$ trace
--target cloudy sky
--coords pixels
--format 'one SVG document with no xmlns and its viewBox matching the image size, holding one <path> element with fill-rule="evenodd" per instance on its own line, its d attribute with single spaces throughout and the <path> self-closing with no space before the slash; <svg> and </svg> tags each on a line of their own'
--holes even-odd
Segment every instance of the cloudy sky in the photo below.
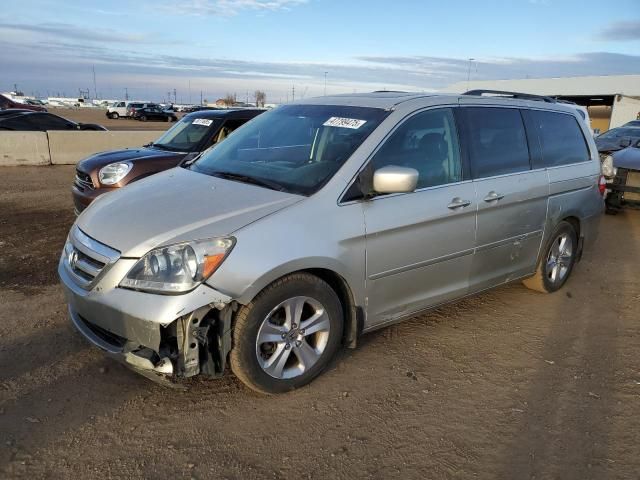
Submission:
<svg viewBox="0 0 640 480">
<path fill-rule="evenodd" d="M 200 102 L 200 91 L 209 100 L 235 92 L 242 101 L 256 89 L 266 90 L 268 101 L 279 103 L 292 97 L 294 87 L 296 97 L 323 95 L 326 75 L 328 93 L 394 89 L 432 91 L 465 79 L 498 79 L 558 76 L 640 74 L 640 0 L 481 0 L 361 0 L 75 0 L 1 0 L 0 19 L 0 91 L 12 90 L 14 83 L 27 94 L 76 96 L 79 88 L 94 90 L 93 73 L 95 67 L 97 91 L 100 98 L 123 98 L 126 88 L 131 98 L 160 100 L 175 88 L 179 102 Z"/>
</svg>

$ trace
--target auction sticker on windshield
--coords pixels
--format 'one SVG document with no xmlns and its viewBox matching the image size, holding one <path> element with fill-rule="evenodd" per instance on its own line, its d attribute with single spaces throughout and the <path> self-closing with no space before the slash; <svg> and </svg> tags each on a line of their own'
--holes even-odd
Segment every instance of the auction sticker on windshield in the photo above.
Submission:
<svg viewBox="0 0 640 480">
<path fill-rule="evenodd" d="M 194 125 L 210 126 L 213 122 L 214 121 L 210 119 L 206 119 L 198 118 L 199 119 L 194 119 L 192 123 Z"/>
<path fill-rule="evenodd" d="M 344 128 L 354 129 L 358 129 L 367 122 L 364 120 L 354 119 L 348 118 L 336 117 L 332 117 L 326 121 L 323 126 L 335 127 Z"/>
</svg>

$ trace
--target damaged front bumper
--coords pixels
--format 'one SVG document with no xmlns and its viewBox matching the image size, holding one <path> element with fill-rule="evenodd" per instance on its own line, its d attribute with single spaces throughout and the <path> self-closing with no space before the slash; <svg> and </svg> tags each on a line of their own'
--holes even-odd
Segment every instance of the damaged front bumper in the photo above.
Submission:
<svg viewBox="0 0 640 480">
<path fill-rule="evenodd" d="M 137 260 L 118 257 L 118 252 L 83 236 L 76 228 L 72 233 L 59 262 L 58 271 L 68 304 L 70 318 L 76 329 L 91 343 L 135 370 L 148 376 L 190 377 L 201 373 L 217 377 L 224 373 L 227 354 L 231 347 L 231 318 L 234 305 L 231 298 L 204 284 L 184 295 L 158 295 L 119 288 L 118 284 Z M 94 278 L 89 278 L 85 271 L 91 269 L 81 262 L 91 266 Z"/>
</svg>

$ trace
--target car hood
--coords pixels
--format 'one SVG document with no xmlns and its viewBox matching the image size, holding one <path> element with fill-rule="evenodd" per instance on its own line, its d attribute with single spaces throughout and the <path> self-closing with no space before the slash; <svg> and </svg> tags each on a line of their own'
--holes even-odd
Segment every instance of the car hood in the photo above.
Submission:
<svg viewBox="0 0 640 480">
<path fill-rule="evenodd" d="M 140 257 L 155 247 L 181 242 L 228 235 L 250 223 L 300 201 L 305 197 L 205 175 L 181 168 L 174 168 L 134 183 L 124 188 L 100 196 L 78 217 L 77 224 L 80 229 L 94 239 L 120 251 L 123 257 Z"/>
<path fill-rule="evenodd" d="M 613 163 L 616 168 L 624 168 L 632 170 L 640 170 L 640 148 L 634 147 L 628 147 L 613 154 Z"/>
<path fill-rule="evenodd" d="M 166 151 L 150 148 L 145 148 L 140 148 L 101 152 L 91 156 L 81 161 L 77 165 L 77 169 L 85 173 L 89 174 L 94 170 L 115 162 L 155 160 L 162 158 L 165 159 L 174 159 L 178 160 L 184 157 L 187 153 L 181 152 Z"/>
<path fill-rule="evenodd" d="M 624 139 L 620 138 L 614 138 L 612 139 L 596 139 L 596 144 L 597 148 L 600 153 L 611 152 L 621 150 L 623 147 L 619 143 Z"/>
</svg>

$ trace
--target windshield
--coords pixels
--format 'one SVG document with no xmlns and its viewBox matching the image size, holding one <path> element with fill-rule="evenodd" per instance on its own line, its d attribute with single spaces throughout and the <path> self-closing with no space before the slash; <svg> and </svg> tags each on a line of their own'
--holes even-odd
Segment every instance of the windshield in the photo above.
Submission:
<svg viewBox="0 0 640 480">
<path fill-rule="evenodd" d="M 221 119 L 209 119 L 194 117 L 185 117 L 164 133 L 153 145 L 162 149 L 187 152 L 192 150 L 197 147 L 207 134 L 216 130 L 221 122 Z"/>
<path fill-rule="evenodd" d="M 344 106 L 312 105 L 286 105 L 261 115 L 241 128 L 227 139 L 208 151 L 190 167 L 194 171 L 264 186 L 297 194 L 310 195 L 319 189 L 331 178 L 358 147 L 389 113 L 381 109 Z"/>
<path fill-rule="evenodd" d="M 599 138 L 608 139 L 620 138 L 625 137 L 640 138 L 640 128 L 615 128 L 606 132 L 599 136 Z"/>
</svg>

